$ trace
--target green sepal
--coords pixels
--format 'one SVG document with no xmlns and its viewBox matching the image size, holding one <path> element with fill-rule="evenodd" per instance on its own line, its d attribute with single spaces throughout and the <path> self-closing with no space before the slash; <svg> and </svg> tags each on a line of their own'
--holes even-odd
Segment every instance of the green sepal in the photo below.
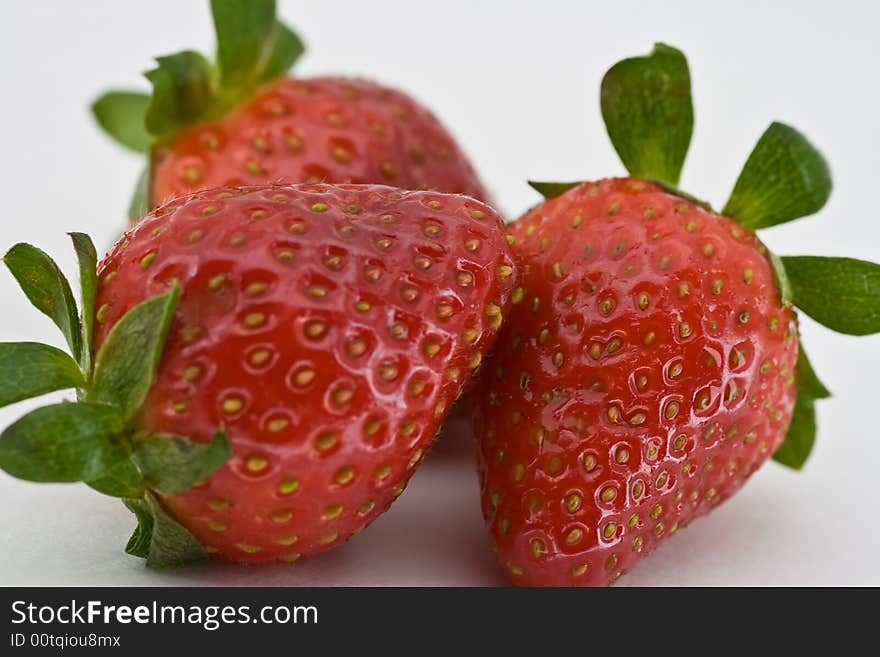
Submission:
<svg viewBox="0 0 880 657">
<path fill-rule="evenodd" d="M 830 397 L 830 392 L 818 378 L 801 344 L 800 343 L 795 375 L 797 395 L 790 425 L 784 441 L 773 455 L 773 459 L 782 464 L 797 470 L 802 469 L 814 446 L 816 433 L 815 400 Z"/>
<path fill-rule="evenodd" d="M 144 217 L 150 211 L 151 205 L 152 181 L 152 166 L 148 163 L 144 168 L 138 178 L 128 209 L 128 215 L 130 222 L 134 223 Z"/>
<path fill-rule="evenodd" d="M 54 391 L 83 387 L 87 383 L 77 363 L 64 351 L 45 344 L 30 342 L 0 343 L 0 407 Z"/>
<path fill-rule="evenodd" d="M 126 547 L 126 553 L 146 559 L 146 566 L 154 568 L 165 568 L 207 558 L 206 550 L 189 531 L 171 518 L 163 508 L 155 495 L 148 491 L 142 498 L 124 500 L 125 506 L 134 513 L 138 521 L 138 525 L 130 538 Z"/>
<path fill-rule="evenodd" d="M 630 174 L 635 177 L 661 180 L 673 186 L 677 185 L 688 150 L 693 130 L 693 111 L 688 64 L 684 54 L 675 48 L 658 42 L 649 55 L 622 60 L 613 66 L 603 78 L 601 88 L 601 109 L 608 133 L 614 147 Z"/>
<path fill-rule="evenodd" d="M 221 429 L 213 437 L 209 443 L 199 443 L 184 437 L 165 434 L 154 434 L 133 437 L 134 454 L 133 458 L 146 480 L 149 487 L 162 493 L 171 495 L 183 492 L 204 479 L 227 461 L 232 453 L 225 432 Z"/>
<path fill-rule="evenodd" d="M 773 270 L 778 293 L 780 297 L 780 301 L 783 306 L 788 306 L 792 305 L 793 295 L 789 278 L 782 259 L 774 253 L 768 249 L 767 253 Z"/>
<path fill-rule="evenodd" d="M 135 515 L 138 523 L 127 544 L 125 550 L 128 554 L 146 559 L 148 557 L 153 528 L 153 517 L 150 508 L 145 499 L 139 498 L 123 499 L 124 505 Z"/>
<path fill-rule="evenodd" d="M 749 156 L 724 208 L 722 214 L 753 230 L 769 227 L 816 213 L 825 205 L 832 191 L 832 182 L 830 168 L 821 153 L 797 130 L 785 124 L 774 122 L 765 131 Z"/>
<path fill-rule="evenodd" d="M 35 482 L 60 482 L 93 481 L 99 479 L 121 459 L 128 457 L 128 448 L 118 436 L 123 431 L 123 419 L 116 408 L 103 404 L 76 402 L 45 406 L 30 412 L 5 429 L 0 436 L 0 467 L 12 476 Z"/>
<path fill-rule="evenodd" d="M 146 153 L 150 150 L 153 139 L 146 126 L 146 113 L 150 98 L 147 94 L 127 91 L 111 91 L 103 94 L 91 105 L 92 112 L 97 122 L 106 133 L 122 146 L 139 153 Z"/>
<path fill-rule="evenodd" d="M 305 45 L 299 36 L 287 26 L 279 21 L 276 21 L 269 54 L 258 77 L 258 82 L 262 83 L 279 77 L 290 70 L 305 50 Z"/>
<path fill-rule="evenodd" d="M 275 0 L 211 0 L 211 7 L 217 40 L 217 54 L 216 59 L 221 85 L 226 88 L 240 88 L 250 84 L 261 67 L 268 53 L 267 49 L 271 44 L 275 23 Z"/>
<path fill-rule="evenodd" d="M 89 394 L 89 400 L 115 405 L 126 420 L 130 419 L 141 406 L 152 384 L 173 316 L 180 287 L 175 280 L 170 291 L 141 303 L 130 310 L 117 322 L 108 335 L 96 356 L 93 381 Z"/>
<path fill-rule="evenodd" d="M 103 476 L 85 483 L 94 490 L 102 494 L 123 499 L 142 494 L 146 491 L 146 486 L 136 467 L 128 460 L 121 460 L 116 465 Z"/>
<path fill-rule="evenodd" d="M 304 51 L 304 45 L 300 38 L 288 27 L 276 19 L 276 2 L 272 0 L 212 0 L 211 6 L 217 40 L 217 66 L 224 97 L 240 95 L 261 83 L 275 78 L 289 70 Z"/>
<path fill-rule="evenodd" d="M 813 448 L 815 442 L 816 424 L 814 399 L 806 395 L 799 394 L 795 402 L 791 422 L 785 439 L 773 455 L 772 459 L 779 463 L 796 470 L 801 470 L 806 462 Z"/>
<path fill-rule="evenodd" d="M 145 73 L 153 88 L 145 120 L 148 131 L 160 138 L 174 133 L 187 126 L 202 120 L 213 106 L 216 100 L 214 72 L 208 60 L 202 55 L 194 51 L 184 51 L 171 55 L 157 58 L 158 67 Z"/>
<path fill-rule="evenodd" d="M 823 399 L 831 397 L 831 393 L 818 377 L 801 343 L 799 347 L 798 357 L 795 376 L 799 395 L 805 395 L 815 399 Z"/>
<path fill-rule="evenodd" d="M 63 334 L 75 359 L 81 363 L 83 350 L 82 335 L 76 304 L 69 283 L 53 259 L 40 249 L 25 243 L 17 243 L 4 255 L 4 261 L 27 297 L 38 310 L 50 317 Z"/>
<path fill-rule="evenodd" d="M 838 332 L 853 335 L 866 335 L 880 332 L 880 264 L 846 257 L 798 256 L 785 256 L 781 258 L 788 276 L 794 305 L 818 322 Z"/>
<path fill-rule="evenodd" d="M 97 288 L 97 253 L 91 238 L 86 234 L 72 231 L 69 235 L 71 239 L 77 256 L 80 276 L 80 322 L 83 346 L 80 363 L 83 372 L 90 373 L 91 367 L 91 357 L 93 346 L 93 327 L 95 310 L 94 306 Z"/>
<path fill-rule="evenodd" d="M 582 184 L 584 181 L 560 182 L 549 182 L 533 181 L 529 180 L 527 184 L 548 200 L 554 198 Z"/>
<path fill-rule="evenodd" d="M 99 476 L 89 479 L 85 483 L 95 490 L 103 494 L 120 498 L 130 498 L 142 496 L 146 491 L 146 483 L 143 476 L 132 460 L 130 444 L 127 440 L 121 440 L 120 448 L 114 455 L 116 459 L 105 463 L 105 468 Z"/>
</svg>

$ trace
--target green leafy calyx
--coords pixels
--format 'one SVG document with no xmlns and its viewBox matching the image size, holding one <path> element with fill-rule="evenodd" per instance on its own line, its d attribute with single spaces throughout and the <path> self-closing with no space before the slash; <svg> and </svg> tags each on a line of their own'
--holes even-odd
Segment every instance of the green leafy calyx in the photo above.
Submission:
<svg viewBox="0 0 880 657">
<path fill-rule="evenodd" d="M 96 287 L 96 251 L 90 239 L 83 233 L 70 234 L 80 266 L 80 306 L 79 311 L 69 283 L 51 257 L 33 246 L 18 243 L 6 255 L 5 262 L 31 302 L 58 326 L 66 340 L 72 356 L 53 346 L 30 342 L 0 343 L 0 407 L 58 390 L 75 390 L 77 401 L 50 404 L 27 413 L 0 433 L 0 468 L 18 478 L 38 482 L 83 482 L 101 493 L 122 498 L 138 519 L 138 527 L 128 547 L 129 552 L 145 557 L 149 566 L 166 566 L 204 556 L 204 551 L 192 535 L 163 511 L 159 496 L 181 493 L 201 481 L 228 460 L 231 451 L 224 431 L 218 431 L 209 442 L 199 442 L 186 437 L 142 433 L 134 420 L 153 383 L 180 292 L 175 281 L 165 293 L 143 301 L 119 318 L 95 354 L 93 339 Z"/>
<path fill-rule="evenodd" d="M 574 188 L 582 184 L 584 181 L 558 182 L 546 182 L 529 180 L 527 184 L 540 194 L 547 200 L 557 197 Z"/>
<path fill-rule="evenodd" d="M 146 559 L 147 566 L 155 568 L 164 568 L 202 559 L 207 556 L 205 549 L 191 533 L 171 518 L 164 509 L 155 494 L 148 492 L 141 498 L 123 500 L 125 504 L 135 515 L 138 523 L 126 547 L 126 553 Z"/>
<path fill-rule="evenodd" d="M 274 0 L 212 0 L 211 5 L 217 41 L 216 61 L 212 62 L 201 54 L 189 50 L 157 58 L 157 66 L 145 74 L 152 87 L 151 94 L 127 91 L 109 91 L 94 102 L 92 108 L 95 118 L 104 131 L 126 148 L 139 152 L 148 153 L 156 141 L 167 138 L 187 126 L 221 116 L 264 83 L 282 75 L 292 66 L 304 51 L 303 43 L 292 30 L 276 19 L 276 4 Z"/>
</svg>

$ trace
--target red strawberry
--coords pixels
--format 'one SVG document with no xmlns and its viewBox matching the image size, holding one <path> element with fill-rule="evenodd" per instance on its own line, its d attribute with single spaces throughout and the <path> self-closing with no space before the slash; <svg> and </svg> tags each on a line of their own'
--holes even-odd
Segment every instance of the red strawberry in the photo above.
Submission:
<svg viewBox="0 0 880 657">
<path fill-rule="evenodd" d="M 98 267 L 95 336 L 100 371 L 103 352 L 120 325 L 145 302 L 179 284 L 179 298 L 153 384 L 126 432 L 184 436 L 203 444 L 222 426 L 228 434 L 232 455 L 228 462 L 187 491 L 158 496 L 164 509 L 209 551 L 222 558 L 245 562 L 292 561 L 335 545 L 364 528 L 399 496 L 466 380 L 495 338 L 513 288 L 512 263 L 497 214 L 482 203 L 462 196 L 367 185 L 293 185 L 209 190 L 179 199 L 153 212 L 123 237 Z"/>
<path fill-rule="evenodd" d="M 369 81 L 337 77 L 295 79 L 282 76 L 304 50 L 300 41 L 288 28 L 274 20 L 275 3 L 268 0 L 214 0 L 212 4 L 219 46 L 216 74 L 202 56 L 190 52 L 159 58 L 159 68 L 146 74 L 153 84 L 152 96 L 127 92 L 109 92 L 96 101 L 93 110 L 101 126 L 123 145 L 149 154 L 150 162 L 132 209 L 133 220 L 172 197 L 214 187 L 284 182 L 379 183 L 410 189 L 433 189 L 488 200 L 488 195 L 464 153 L 432 113 L 404 93 Z M 262 42 L 250 44 L 260 55 L 241 45 L 242 24 L 256 17 Z"/>
<path fill-rule="evenodd" d="M 772 268 L 754 234 L 654 185 L 633 179 L 614 179 L 583 185 L 545 203 L 519 219 L 510 229 L 521 266 L 523 297 L 511 313 L 509 327 L 487 367 L 480 429 L 484 505 L 501 559 L 524 583 L 565 585 L 611 582 L 664 538 L 730 496 L 781 443 L 790 420 L 796 394 L 793 376 L 797 358 L 796 321 L 792 310 L 781 306 Z"/>
<path fill-rule="evenodd" d="M 532 209 L 508 228 L 520 274 L 510 317 L 481 378 L 475 421 L 479 450 L 483 510 L 498 557 L 515 583 L 529 585 L 599 585 L 613 582 L 671 534 L 731 496 L 769 456 L 799 468 L 809 452 L 814 434 L 813 400 L 828 395 L 798 348 L 797 320 L 790 302 L 839 331 L 858 333 L 879 331 L 880 287 L 869 289 L 863 281 L 880 276 L 879 265 L 840 258 L 774 258 L 750 230 L 818 211 L 830 192 L 830 178 L 822 157 L 794 130 L 774 123 L 754 151 L 725 210 L 738 221 L 718 215 L 691 198 L 645 178 L 654 177 L 676 183 L 690 136 L 690 101 L 685 60 L 678 51 L 660 45 L 650 57 L 623 61 L 603 81 L 603 106 L 610 133 L 627 166 L 642 176 L 579 184 L 535 184 L 550 195 L 570 189 Z M 827 318 L 829 300 L 851 295 L 864 302 L 864 318 Z M 641 133 L 646 144 L 626 141 Z M 652 89 L 658 79 L 670 86 Z M 670 168 L 657 153 L 671 158 Z"/>
<path fill-rule="evenodd" d="M 434 115 L 403 93 L 366 80 L 339 78 L 283 79 L 265 86 L 220 120 L 191 127 L 154 147 L 152 155 L 153 177 L 151 196 L 153 206 L 174 196 L 205 188 L 276 181 L 292 182 L 383 183 L 409 189 L 433 189 L 485 199 L 489 197 L 467 159 Z"/>
</svg>

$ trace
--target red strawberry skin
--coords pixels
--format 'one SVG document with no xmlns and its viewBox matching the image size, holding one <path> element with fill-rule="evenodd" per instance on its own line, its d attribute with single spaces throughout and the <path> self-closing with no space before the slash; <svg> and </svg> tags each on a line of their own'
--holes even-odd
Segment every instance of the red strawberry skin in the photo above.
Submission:
<svg viewBox="0 0 880 657">
<path fill-rule="evenodd" d="M 365 80 L 328 77 L 305 79 L 284 78 L 269 84 L 217 121 L 190 127 L 154 149 L 153 158 L 152 199 L 153 207 L 173 197 L 213 187 L 284 182 L 379 183 L 409 189 L 428 189 L 468 195 L 486 202 L 488 195 L 467 158 L 432 113 L 403 93 Z"/>
<path fill-rule="evenodd" d="M 218 557 L 245 562 L 291 561 L 333 546 L 357 532 L 385 510 L 402 491 L 464 383 L 494 339 L 513 289 L 512 262 L 499 217 L 484 204 L 463 196 L 426 192 L 405 192 L 385 186 L 304 184 L 205 191 L 183 198 L 152 213 L 125 235 L 99 266 L 96 336 L 98 346 L 126 310 L 180 282 L 180 298 L 156 379 L 137 423 L 145 430 L 183 435 L 204 442 L 223 424 L 234 452 L 230 461 L 197 487 L 163 500 L 170 513 Z"/>
<path fill-rule="evenodd" d="M 797 355 L 797 327 L 794 312 L 781 306 L 772 268 L 756 236 L 741 226 L 647 182 L 631 179 L 611 179 L 582 185 L 531 210 L 508 228 L 521 276 L 509 319 L 481 376 L 475 420 L 479 449 L 483 511 L 500 561 L 516 584 L 569 586 L 610 584 L 677 530 L 731 496 L 783 441 L 796 397 L 793 376 Z"/>
</svg>

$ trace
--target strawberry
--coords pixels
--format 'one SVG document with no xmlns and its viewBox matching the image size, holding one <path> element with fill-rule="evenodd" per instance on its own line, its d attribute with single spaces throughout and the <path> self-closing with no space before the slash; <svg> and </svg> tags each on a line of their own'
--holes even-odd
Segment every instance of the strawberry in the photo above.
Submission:
<svg viewBox="0 0 880 657">
<path fill-rule="evenodd" d="M 364 528 L 399 496 L 464 384 L 494 340 L 514 286 L 512 263 L 498 216 L 484 204 L 463 196 L 368 185 L 299 184 L 207 190 L 183 197 L 154 211 L 123 237 L 97 267 L 95 302 L 84 301 L 84 318 L 94 306 L 94 363 L 79 371 L 69 356 L 64 362 L 73 374 L 56 387 L 79 387 L 81 401 L 52 412 L 96 412 L 79 432 L 103 449 L 108 441 L 120 442 L 124 456 L 110 459 L 91 445 L 79 470 L 47 473 L 40 447 L 51 433 L 46 420 L 22 418 L 0 437 L 0 466 L 14 475 L 33 480 L 79 480 L 124 498 L 141 522 L 128 550 L 147 557 L 149 565 L 164 565 L 211 553 L 223 559 L 246 562 L 292 561 L 334 546 Z M 18 260 L 33 247 L 17 246 L 6 259 L 25 288 L 32 277 Z M 137 467 L 125 487 L 106 482 L 133 462 Z M 6 352 L 9 371 L 20 370 L 25 359 Z M 18 377 L 17 399 L 31 396 Z M 93 350 L 80 347 L 73 355 L 81 360 Z M 142 318 L 153 303 L 149 321 Z"/>
<path fill-rule="evenodd" d="M 145 74 L 154 87 L 151 95 L 125 91 L 110 91 L 94 102 L 93 112 L 102 128 L 123 145 L 148 155 L 149 161 L 130 210 L 133 221 L 169 198 L 213 187 L 284 182 L 376 183 L 411 189 L 431 189 L 489 199 L 470 162 L 433 113 L 402 92 L 367 80 L 340 77 L 292 78 L 283 76 L 305 49 L 296 34 L 275 19 L 275 2 L 268 0 L 212 0 L 212 7 L 218 42 L 218 63 L 213 66 L 200 54 L 188 51 L 158 59 L 158 68 Z"/>
<path fill-rule="evenodd" d="M 880 265 L 845 258 L 777 257 L 768 252 L 752 230 L 816 212 L 830 194 L 830 173 L 820 154 L 794 129 L 773 123 L 755 148 L 722 215 L 675 188 L 691 134 L 692 114 L 686 59 L 678 50 L 660 44 L 650 56 L 626 60 L 610 70 L 603 83 L 602 107 L 613 143 L 633 176 L 583 183 L 533 184 L 549 198 L 512 224 L 507 234 L 521 273 L 509 318 L 481 377 L 474 426 L 478 441 L 483 510 L 498 557 L 514 583 L 528 585 L 604 585 L 614 581 L 679 529 L 733 495 L 769 456 L 798 469 L 807 458 L 815 433 L 814 400 L 828 395 L 799 345 L 796 306 L 832 328 L 855 335 L 880 331 Z"/>
<path fill-rule="evenodd" d="M 292 182 L 381 183 L 409 189 L 433 189 L 485 199 L 489 198 L 470 163 L 434 115 L 403 93 L 367 80 L 323 77 L 302 79 L 283 78 L 260 88 L 254 95 L 220 119 L 185 129 L 152 150 L 152 204 L 203 188 L 277 181 Z"/>
</svg>

